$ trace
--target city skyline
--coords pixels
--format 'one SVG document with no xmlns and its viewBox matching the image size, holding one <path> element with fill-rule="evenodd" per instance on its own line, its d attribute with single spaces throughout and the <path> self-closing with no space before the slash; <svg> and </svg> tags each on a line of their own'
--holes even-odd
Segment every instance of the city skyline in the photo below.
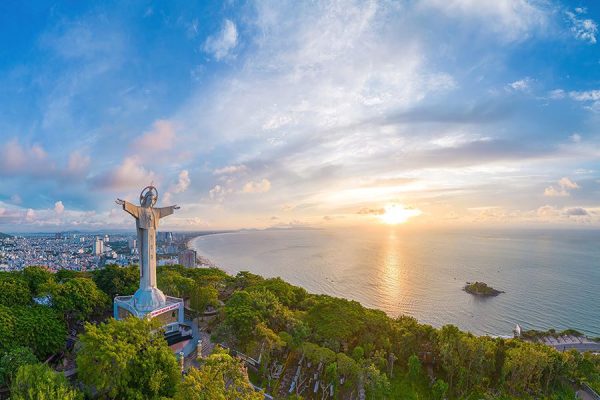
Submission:
<svg viewBox="0 0 600 400">
<path fill-rule="evenodd" d="M 130 223 L 113 201 L 117 197 L 137 203 L 139 188 L 154 183 L 159 189 L 159 205 L 180 204 L 182 210 L 165 223 L 164 230 L 198 230 L 306 226 L 334 226 L 403 223 L 416 227 L 449 226 L 599 226 L 600 158 L 600 55 L 597 42 L 600 7 L 592 2 L 504 0 L 486 4 L 471 0 L 425 0 L 418 2 L 361 2 L 297 3 L 230 2 L 223 4 L 154 3 L 149 2 L 89 4 L 8 2 L 0 5 L 2 42 L 0 116 L 0 232 L 124 229 Z"/>
</svg>

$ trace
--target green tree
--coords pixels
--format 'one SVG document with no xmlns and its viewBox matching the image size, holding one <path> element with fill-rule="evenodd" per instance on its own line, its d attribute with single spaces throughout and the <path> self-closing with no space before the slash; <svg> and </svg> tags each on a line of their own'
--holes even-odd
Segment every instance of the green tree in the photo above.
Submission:
<svg viewBox="0 0 600 400">
<path fill-rule="evenodd" d="M 258 338 L 257 328 L 261 322 L 270 329 L 276 332 L 284 330 L 290 321 L 291 317 L 285 313 L 287 309 L 280 304 L 277 298 L 274 294 L 267 290 L 254 290 L 249 292 L 244 290 L 235 292 L 229 299 L 224 308 L 224 320 L 215 336 L 220 339 L 237 344 L 243 351 L 254 342 Z"/>
<path fill-rule="evenodd" d="M 250 383 L 246 370 L 242 362 L 230 356 L 227 352 L 217 349 L 214 353 L 207 357 L 199 368 L 193 368 L 189 370 L 187 375 L 178 389 L 174 400 L 228 400 L 232 399 L 241 400 L 262 400 L 265 396 L 260 392 L 256 392 Z"/>
<path fill-rule="evenodd" d="M 17 322 L 10 308 L 0 304 L 0 353 L 6 351 L 14 345 L 15 339 L 14 335 Z"/>
<path fill-rule="evenodd" d="M 507 350 L 505 362 L 503 368 L 503 376 L 505 384 L 510 393 L 514 395 L 535 394 L 540 394 L 548 391 L 550 385 L 558 379 L 562 360 L 559 353 L 554 350 L 542 345 L 525 342 L 519 342 L 516 346 Z"/>
<path fill-rule="evenodd" d="M 360 361 L 364 358 L 364 354 L 365 352 L 363 347 L 361 346 L 357 346 L 353 349 L 352 353 L 352 357 L 356 362 Z"/>
<path fill-rule="evenodd" d="M 49 282 L 54 280 L 54 274 L 45 267 L 37 266 L 29 266 L 24 268 L 22 272 L 24 278 L 28 285 L 30 291 L 33 296 L 37 296 L 40 294 L 39 290 L 41 286 Z"/>
<path fill-rule="evenodd" d="M 349 382 L 354 383 L 358 377 L 360 370 L 359 366 L 355 360 L 343 353 L 338 353 L 336 361 L 338 369 L 338 373 L 346 378 Z"/>
<path fill-rule="evenodd" d="M 218 291 L 214 287 L 210 286 L 201 286 L 195 285 L 190 295 L 190 304 L 191 308 L 201 313 L 205 312 L 206 307 L 210 305 L 214 307 L 218 306 Z"/>
<path fill-rule="evenodd" d="M 37 363 L 20 366 L 11 386 L 11 400 L 53 400 L 57 399 L 64 400 L 83 400 L 83 395 L 74 388 L 70 386 L 64 375 L 56 372 L 46 365 Z"/>
<path fill-rule="evenodd" d="M 58 283 L 63 283 L 71 279 L 78 278 L 76 277 L 87 278 L 91 278 L 94 276 L 93 275 L 87 272 L 83 272 L 70 270 L 66 269 L 59 269 L 54 275 L 55 281 L 60 282 Z"/>
<path fill-rule="evenodd" d="M 422 384 L 423 378 L 422 364 L 417 356 L 413 354 L 409 357 L 408 362 L 408 371 L 407 376 L 410 381 L 413 388 Z"/>
<path fill-rule="evenodd" d="M 52 282 L 42 286 L 41 291 L 50 295 L 53 307 L 65 316 L 66 320 L 71 322 L 87 320 L 93 315 L 101 311 L 107 307 L 109 303 L 107 295 L 99 289 L 92 279 L 78 277 L 68 280 L 64 283 L 56 283 Z"/>
<path fill-rule="evenodd" d="M 431 389 L 433 397 L 434 400 L 442 400 L 446 398 L 446 396 L 448 389 L 448 385 L 445 381 L 441 379 L 437 379 L 434 384 L 433 384 Z"/>
<path fill-rule="evenodd" d="M 193 291 L 196 287 L 196 283 L 193 279 L 183 276 L 177 271 L 170 269 L 161 268 L 157 273 L 157 285 L 165 294 L 176 297 L 190 297 Z"/>
<path fill-rule="evenodd" d="M 374 364 L 370 364 L 364 371 L 365 388 L 367 394 L 367 398 L 376 400 L 389 398 L 390 386 L 389 380 L 386 375 L 381 372 Z"/>
<path fill-rule="evenodd" d="M 10 349 L 0 357 L 0 386 L 9 386 L 15 375 L 22 365 L 35 364 L 39 362 L 37 358 L 33 353 L 29 347 L 17 346 Z"/>
<path fill-rule="evenodd" d="M 13 307 L 11 310 L 15 319 L 14 332 L 14 339 L 15 343 L 25 346 L 29 346 L 36 355 L 41 359 L 59 351 L 64 348 L 66 337 L 66 328 L 64 322 L 54 310 L 45 306 L 32 306 L 22 307 Z"/>
<path fill-rule="evenodd" d="M 108 265 L 101 269 L 97 270 L 93 272 L 93 279 L 98 287 L 109 296 L 112 300 L 117 294 L 122 296 L 131 295 L 136 291 L 139 286 L 140 272 L 137 266 L 120 267 L 116 265 Z"/>
<path fill-rule="evenodd" d="M 4 305 L 9 307 L 14 306 L 31 304 L 32 298 L 27 282 L 22 278 L 15 274 L 6 273 L 8 274 L 0 274 L 0 305 Z"/>
<path fill-rule="evenodd" d="M 317 302 L 308 310 L 305 321 L 312 329 L 313 333 L 313 341 L 320 343 L 327 341 L 328 346 L 336 351 L 354 341 L 365 326 L 365 310 L 358 302 L 324 296 L 319 296 Z"/>
<path fill-rule="evenodd" d="M 173 395 L 179 378 L 179 371 L 176 358 L 164 339 L 155 322 L 131 317 L 121 321 L 110 319 L 106 322 L 98 325 L 86 324 L 84 333 L 80 335 L 81 347 L 77 355 L 78 374 L 83 383 L 95 389 L 101 396 L 123 399 L 157 399 L 161 397 Z"/>
</svg>

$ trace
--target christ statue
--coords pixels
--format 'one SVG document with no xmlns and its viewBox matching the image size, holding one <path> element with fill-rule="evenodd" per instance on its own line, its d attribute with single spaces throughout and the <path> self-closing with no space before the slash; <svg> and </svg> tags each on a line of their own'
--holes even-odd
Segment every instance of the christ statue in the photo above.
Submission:
<svg viewBox="0 0 600 400">
<path fill-rule="evenodd" d="M 157 288 L 156 281 L 156 233 L 160 219 L 172 214 L 181 207 L 173 206 L 158 208 L 153 208 L 158 199 L 158 190 L 153 186 L 148 186 L 140 193 L 140 207 L 121 199 L 117 199 L 115 202 L 136 219 L 137 234 L 137 238 L 140 260 L 140 286 L 134 295 L 135 307 L 141 311 L 151 311 L 165 304 L 165 295 Z"/>
</svg>

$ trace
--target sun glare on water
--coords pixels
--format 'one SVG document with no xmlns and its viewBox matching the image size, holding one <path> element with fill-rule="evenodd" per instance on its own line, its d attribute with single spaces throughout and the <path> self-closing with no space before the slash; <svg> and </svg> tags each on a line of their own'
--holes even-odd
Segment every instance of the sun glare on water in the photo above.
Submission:
<svg viewBox="0 0 600 400">
<path fill-rule="evenodd" d="M 406 207 L 400 204 L 392 204 L 385 206 L 384 212 L 380 217 L 381 221 L 387 224 L 393 225 L 405 223 L 410 218 L 418 216 L 422 214 L 421 210 L 414 208 Z"/>
</svg>

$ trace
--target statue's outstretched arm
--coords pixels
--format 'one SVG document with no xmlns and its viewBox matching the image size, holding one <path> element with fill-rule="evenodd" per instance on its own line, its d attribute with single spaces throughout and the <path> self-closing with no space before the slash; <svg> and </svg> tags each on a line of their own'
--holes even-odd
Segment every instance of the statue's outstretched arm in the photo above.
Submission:
<svg viewBox="0 0 600 400">
<path fill-rule="evenodd" d="M 135 219 L 139 217 L 139 207 L 134 205 L 133 204 L 121 199 L 119 199 L 115 200 L 116 204 L 121 205 L 125 211 L 132 215 Z"/>
<path fill-rule="evenodd" d="M 174 213 L 174 210 L 176 210 L 180 209 L 180 207 L 176 205 L 172 206 L 171 206 L 159 208 L 157 209 L 159 212 L 159 218 L 161 218 L 165 217 Z"/>
</svg>

